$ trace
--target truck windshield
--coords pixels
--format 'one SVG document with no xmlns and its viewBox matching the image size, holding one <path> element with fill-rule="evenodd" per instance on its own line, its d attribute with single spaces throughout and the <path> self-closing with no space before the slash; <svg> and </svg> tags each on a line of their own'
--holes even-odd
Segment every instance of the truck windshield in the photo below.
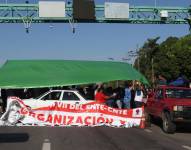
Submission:
<svg viewBox="0 0 191 150">
<path fill-rule="evenodd" d="M 181 98 L 179 99 L 185 98 L 189 99 L 187 98 L 191 99 L 191 89 L 166 89 L 166 97 L 169 98 L 179 98 L 177 99 Z"/>
</svg>

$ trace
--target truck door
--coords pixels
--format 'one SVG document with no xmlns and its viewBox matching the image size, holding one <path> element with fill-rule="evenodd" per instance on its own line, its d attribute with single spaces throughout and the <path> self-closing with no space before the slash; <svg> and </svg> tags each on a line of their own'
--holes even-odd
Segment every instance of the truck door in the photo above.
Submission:
<svg viewBox="0 0 191 150">
<path fill-rule="evenodd" d="M 162 109 L 163 111 L 164 99 L 164 94 L 163 89 L 158 89 L 156 92 L 154 99 L 153 106 L 153 112 L 156 116 L 160 116 Z"/>
</svg>

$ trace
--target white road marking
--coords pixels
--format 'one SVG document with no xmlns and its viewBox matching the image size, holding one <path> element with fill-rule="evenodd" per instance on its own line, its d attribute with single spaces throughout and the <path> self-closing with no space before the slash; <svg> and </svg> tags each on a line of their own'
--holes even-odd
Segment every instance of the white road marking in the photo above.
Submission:
<svg viewBox="0 0 191 150">
<path fill-rule="evenodd" d="M 145 132 L 151 133 L 152 131 L 149 129 L 144 129 Z"/>
<path fill-rule="evenodd" d="M 190 146 L 182 145 L 182 147 L 188 150 L 191 150 L 191 147 Z"/>
<path fill-rule="evenodd" d="M 49 139 L 45 139 L 42 146 L 42 150 L 51 150 L 51 144 Z"/>
</svg>

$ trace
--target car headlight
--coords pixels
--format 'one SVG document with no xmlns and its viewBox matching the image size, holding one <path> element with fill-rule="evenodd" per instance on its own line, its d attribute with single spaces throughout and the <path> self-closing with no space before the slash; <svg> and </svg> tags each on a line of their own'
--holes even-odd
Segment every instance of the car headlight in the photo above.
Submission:
<svg viewBox="0 0 191 150">
<path fill-rule="evenodd" d="M 183 111 L 183 106 L 174 106 L 173 109 L 175 111 Z"/>
</svg>

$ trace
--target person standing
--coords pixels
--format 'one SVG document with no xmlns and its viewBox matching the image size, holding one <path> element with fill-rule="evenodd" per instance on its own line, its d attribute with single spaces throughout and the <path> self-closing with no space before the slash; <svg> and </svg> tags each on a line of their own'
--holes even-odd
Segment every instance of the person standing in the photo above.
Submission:
<svg viewBox="0 0 191 150">
<path fill-rule="evenodd" d="M 144 94 L 143 96 L 143 91 L 140 86 L 138 86 L 135 93 L 135 97 L 134 102 L 135 100 L 135 106 L 136 108 L 141 107 L 142 107 L 143 103 L 143 98 Z"/>
<path fill-rule="evenodd" d="M 96 102 L 105 104 L 107 99 L 110 97 L 108 96 L 106 96 L 103 91 L 104 91 L 102 87 L 100 87 L 99 89 L 98 87 L 97 93 L 96 91 L 95 98 Z"/>
<path fill-rule="evenodd" d="M 133 86 L 131 89 L 131 99 L 130 104 L 131 108 L 135 108 L 135 100 L 134 102 L 135 96 L 135 90 Z"/>
<path fill-rule="evenodd" d="M 115 91 L 116 95 L 115 98 L 115 102 L 117 106 L 117 108 L 122 109 L 123 100 L 124 96 L 124 92 L 123 88 L 121 88 L 120 86 L 116 88 Z"/>
<path fill-rule="evenodd" d="M 131 90 L 132 86 L 131 88 L 130 84 L 125 84 L 125 90 L 124 99 L 123 100 L 124 108 L 128 108 L 129 109 L 130 108 L 131 94 Z"/>
<path fill-rule="evenodd" d="M 113 93 L 114 95 L 113 90 L 113 89 L 110 85 L 110 87 L 107 87 L 105 91 L 105 93 L 108 97 L 107 102 L 106 100 L 106 105 L 110 107 L 114 107 L 114 100 Z"/>
<path fill-rule="evenodd" d="M 103 86 L 100 82 L 100 84 L 97 84 L 94 90 L 94 99 L 96 94 L 98 90 L 98 89 L 103 88 Z"/>
<path fill-rule="evenodd" d="M 104 88 L 102 87 L 100 87 L 97 91 L 95 95 L 95 98 L 96 102 L 104 104 L 106 104 L 107 99 L 115 97 L 117 95 L 114 94 L 110 96 L 105 95 L 104 92 Z"/>
</svg>

